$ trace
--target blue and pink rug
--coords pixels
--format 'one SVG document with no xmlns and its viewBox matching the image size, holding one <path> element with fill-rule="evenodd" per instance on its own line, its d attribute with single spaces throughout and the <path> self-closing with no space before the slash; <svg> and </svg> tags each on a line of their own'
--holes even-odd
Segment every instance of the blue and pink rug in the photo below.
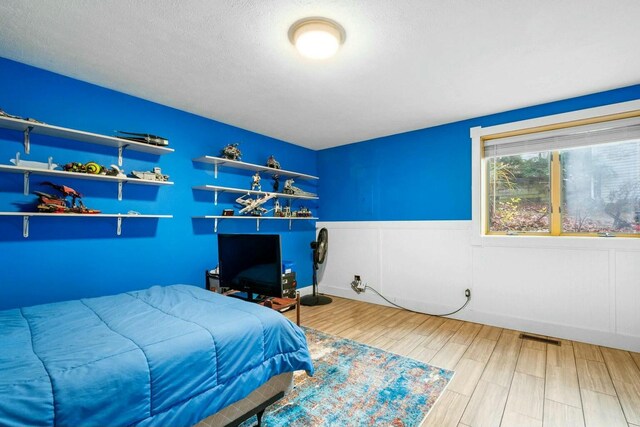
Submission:
<svg viewBox="0 0 640 427">
<path fill-rule="evenodd" d="M 267 409 L 263 418 L 263 425 L 267 427 L 320 426 L 419 426 L 452 378 L 453 372 L 349 340 L 323 333 L 309 328 L 305 328 L 308 344 L 315 368 L 315 377 L 309 377 L 303 372 L 296 373 L 294 380 L 295 387 L 288 395 Z M 255 417 L 242 424 L 243 427 L 256 425 Z"/>
</svg>

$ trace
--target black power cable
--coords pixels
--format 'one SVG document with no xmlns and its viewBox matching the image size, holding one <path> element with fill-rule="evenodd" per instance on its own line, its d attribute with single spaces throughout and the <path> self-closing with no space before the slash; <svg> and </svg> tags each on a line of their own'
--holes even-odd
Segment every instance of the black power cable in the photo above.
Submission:
<svg viewBox="0 0 640 427">
<path fill-rule="evenodd" d="M 356 293 L 360 293 L 365 291 L 369 288 L 371 290 L 390 304 L 398 308 L 411 312 L 419 314 L 424 314 L 436 317 L 446 317 L 457 313 L 466 307 L 471 299 L 470 293 L 465 293 L 466 299 L 465 303 L 458 309 L 449 313 L 441 314 L 435 314 L 413 310 L 399 305 L 389 300 L 385 297 L 379 292 L 375 289 L 367 285 L 366 285 L 361 289 L 356 287 L 352 285 L 352 287 Z"/>
</svg>

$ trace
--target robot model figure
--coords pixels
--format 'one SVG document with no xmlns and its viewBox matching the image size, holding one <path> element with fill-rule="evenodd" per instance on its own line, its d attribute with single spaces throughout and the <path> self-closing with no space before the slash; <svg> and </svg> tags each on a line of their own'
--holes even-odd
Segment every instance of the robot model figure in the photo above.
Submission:
<svg viewBox="0 0 640 427">
<path fill-rule="evenodd" d="M 239 143 L 232 143 L 234 144 L 229 144 L 222 149 L 221 153 L 221 157 L 231 160 L 240 160 L 242 155 L 240 150 L 238 147 Z"/>
<path fill-rule="evenodd" d="M 251 190 L 254 190 L 261 191 L 261 178 L 258 171 L 253 175 L 252 179 L 252 183 Z"/>
<path fill-rule="evenodd" d="M 281 169 L 280 163 L 277 161 L 273 155 L 270 155 L 270 156 L 267 161 L 266 166 L 270 168 L 279 169 Z"/>
<path fill-rule="evenodd" d="M 279 190 L 279 178 L 280 178 L 278 174 L 274 174 L 273 177 L 274 182 L 273 183 L 273 190 L 274 192 L 278 192 Z"/>
</svg>

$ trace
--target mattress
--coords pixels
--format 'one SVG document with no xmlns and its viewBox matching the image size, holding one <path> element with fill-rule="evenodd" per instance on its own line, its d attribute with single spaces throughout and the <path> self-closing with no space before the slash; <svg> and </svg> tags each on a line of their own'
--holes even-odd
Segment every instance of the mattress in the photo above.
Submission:
<svg viewBox="0 0 640 427">
<path fill-rule="evenodd" d="M 173 285 L 111 296 L 49 304 L 0 312 L 0 334 L 3 350 L 0 355 L 0 425 L 76 426 L 155 425 L 189 426 L 245 397 L 277 374 L 298 370 L 314 373 L 303 332 L 281 314 L 267 308 L 186 285 Z"/>
</svg>

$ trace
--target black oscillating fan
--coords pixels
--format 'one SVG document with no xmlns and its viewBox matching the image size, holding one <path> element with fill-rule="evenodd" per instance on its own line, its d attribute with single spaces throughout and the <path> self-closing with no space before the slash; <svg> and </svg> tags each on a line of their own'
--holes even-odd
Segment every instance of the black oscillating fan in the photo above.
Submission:
<svg viewBox="0 0 640 427">
<path fill-rule="evenodd" d="M 302 296 L 300 299 L 301 304 L 305 306 L 325 305 L 332 302 L 331 298 L 323 295 L 319 295 L 317 289 L 318 285 L 317 280 L 317 271 L 319 267 L 325 260 L 328 248 L 328 232 L 326 228 L 322 228 L 318 234 L 317 240 L 311 242 L 311 247 L 313 251 L 313 294 Z"/>
</svg>

